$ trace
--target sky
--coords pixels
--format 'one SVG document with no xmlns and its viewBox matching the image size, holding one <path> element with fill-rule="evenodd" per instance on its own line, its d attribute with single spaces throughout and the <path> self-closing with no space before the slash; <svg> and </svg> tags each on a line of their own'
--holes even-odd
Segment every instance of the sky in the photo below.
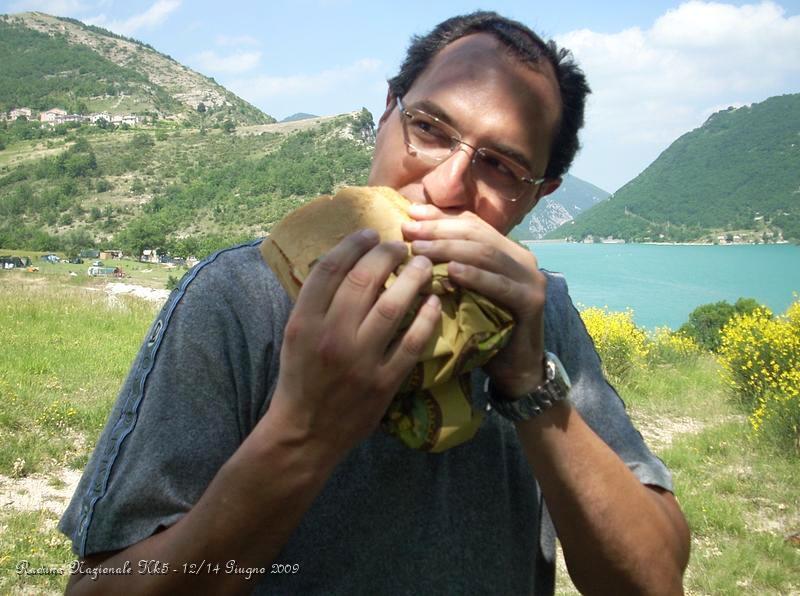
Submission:
<svg viewBox="0 0 800 596">
<path fill-rule="evenodd" d="M 588 103 L 581 150 L 570 172 L 612 193 L 635 177 L 678 137 L 699 126 L 716 110 L 758 102 L 775 95 L 800 92 L 800 0 L 729 2 L 646 0 L 601 2 L 586 0 L 540 3 L 527 0 L 498 0 L 490 4 L 459 0 L 381 2 L 377 0 L 210 1 L 197 0 L 0 0 L 0 14 L 33 10 L 75 18 L 142 41 L 216 81 L 278 120 L 298 112 L 327 115 L 369 108 L 376 121 L 385 107 L 387 78 L 396 73 L 412 35 L 425 33 L 446 17 L 485 8 L 524 22 L 540 34 L 570 49 L 585 72 L 593 91 Z"/>
</svg>

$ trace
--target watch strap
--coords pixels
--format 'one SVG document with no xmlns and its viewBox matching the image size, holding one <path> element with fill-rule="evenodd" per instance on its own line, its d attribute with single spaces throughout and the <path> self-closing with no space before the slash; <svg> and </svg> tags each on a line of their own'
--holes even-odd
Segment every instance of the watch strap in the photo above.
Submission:
<svg viewBox="0 0 800 596">
<path fill-rule="evenodd" d="M 517 398 L 510 398 L 503 395 L 487 377 L 486 385 L 489 405 L 500 415 L 515 422 L 534 418 L 557 403 L 568 399 L 570 381 L 555 353 L 545 352 L 544 362 L 545 372 L 545 381 L 533 391 L 527 393 Z"/>
</svg>

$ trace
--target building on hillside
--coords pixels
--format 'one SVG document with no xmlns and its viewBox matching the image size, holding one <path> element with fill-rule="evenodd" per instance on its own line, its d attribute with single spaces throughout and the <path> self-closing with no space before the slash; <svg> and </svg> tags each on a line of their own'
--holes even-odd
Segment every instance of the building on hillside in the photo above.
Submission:
<svg viewBox="0 0 800 596">
<path fill-rule="evenodd" d="M 40 122 L 44 123 L 53 124 L 53 125 L 62 123 L 67 115 L 66 111 L 59 108 L 53 108 L 46 111 L 40 113 L 39 118 Z"/>
<path fill-rule="evenodd" d="M 87 258 L 92 259 L 99 258 L 100 254 L 100 251 L 96 249 L 85 249 L 80 251 L 79 256 L 82 258 Z"/>
<path fill-rule="evenodd" d="M 110 121 L 112 124 L 119 125 L 126 124 L 131 126 L 135 126 L 139 123 L 140 119 L 138 116 L 131 114 L 122 115 L 120 114 L 113 114 Z"/>
<path fill-rule="evenodd" d="M 141 262 L 156 263 L 160 263 L 160 258 L 157 252 L 157 250 L 153 249 L 144 249 L 139 259 Z"/>
<path fill-rule="evenodd" d="M 30 120 L 32 116 L 32 109 L 24 107 L 22 108 L 16 108 L 9 111 L 8 116 L 8 120 L 14 121 L 23 116 L 27 119 Z"/>
<path fill-rule="evenodd" d="M 102 112 L 98 113 L 93 113 L 89 115 L 89 121 L 93 124 L 97 124 L 99 120 L 103 120 L 106 122 L 111 122 L 111 115 L 107 112 Z"/>
<path fill-rule="evenodd" d="M 123 253 L 121 250 L 113 249 L 109 249 L 105 250 L 101 250 L 98 257 L 102 260 L 120 259 L 123 257 Z"/>
</svg>

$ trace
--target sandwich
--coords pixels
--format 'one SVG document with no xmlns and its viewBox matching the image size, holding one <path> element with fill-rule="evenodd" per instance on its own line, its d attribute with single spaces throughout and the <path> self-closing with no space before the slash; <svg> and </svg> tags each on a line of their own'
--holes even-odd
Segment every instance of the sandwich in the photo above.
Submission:
<svg viewBox="0 0 800 596">
<path fill-rule="evenodd" d="M 447 275 L 447 263 L 434 264 L 433 279 L 417 301 L 417 308 L 427 293 L 438 293 L 442 305 L 441 320 L 415 368 L 404 382 L 383 418 L 382 427 L 388 433 L 414 449 L 437 452 L 446 450 L 472 438 L 483 420 L 483 412 L 473 406 L 470 378 L 471 371 L 487 362 L 504 344 L 514 326 L 510 314 L 481 295 L 453 284 Z M 295 300 L 316 262 L 346 236 L 360 229 L 371 228 L 378 232 L 382 241 L 404 240 L 401 229 L 402 222 L 412 220 L 407 213 L 409 202 L 393 189 L 382 187 L 346 187 L 333 196 L 321 196 L 290 213 L 274 227 L 261 246 L 261 254 L 291 298 Z M 413 320 L 413 311 L 405 317 L 398 333 L 402 333 Z M 385 282 L 387 288 L 395 278 L 394 274 Z M 410 247 L 407 260 L 411 258 Z"/>
</svg>

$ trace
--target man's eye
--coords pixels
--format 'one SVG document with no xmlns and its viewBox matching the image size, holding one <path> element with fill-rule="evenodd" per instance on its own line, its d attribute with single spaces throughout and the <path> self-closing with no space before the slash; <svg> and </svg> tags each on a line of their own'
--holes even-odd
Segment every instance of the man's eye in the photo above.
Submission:
<svg viewBox="0 0 800 596">
<path fill-rule="evenodd" d="M 516 177 L 512 170 L 504 161 L 493 155 L 485 153 L 481 155 L 481 160 L 486 167 L 493 171 L 493 174 L 511 177 Z"/>
<path fill-rule="evenodd" d="M 424 137 L 432 139 L 437 139 L 449 141 L 450 137 L 442 129 L 438 127 L 432 122 L 416 118 L 412 121 L 412 125 L 417 133 L 418 134 Z"/>
</svg>

